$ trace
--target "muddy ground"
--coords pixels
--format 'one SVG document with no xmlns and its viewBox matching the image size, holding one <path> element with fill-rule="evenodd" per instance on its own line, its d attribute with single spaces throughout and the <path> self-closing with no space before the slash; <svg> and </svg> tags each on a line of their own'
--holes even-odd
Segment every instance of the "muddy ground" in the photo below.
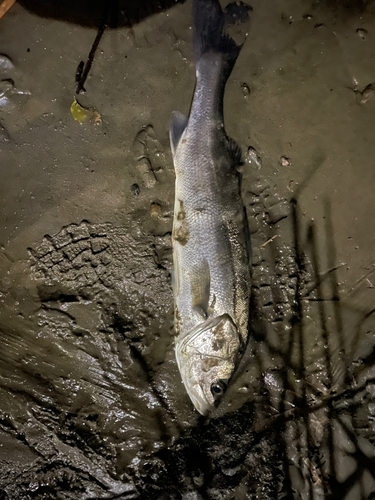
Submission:
<svg viewBox="0 0 375 500">
<path fill-rule="evenodd" d="M 79 103 L 96 110 L 96 122 L 76 123 L 70 112 L 76 89 L 75 76 L 78 63 L 86 60 L 97 32 L 98 18 L 85 7 L 79 13 L 48 10 L 48 2 L 19 2 L 0 21 L 0 249 L 0 500 L 83 499 L 337 499 L 354 500 L 375 498 L 374 462 L 375 374 L 375 259 L 374 255 L 375 125 L 375 2 L 369 1 L 253 0 L 253 24 L 225 92 L 226 131 L 241 145 L 245 155 L 242 190 L 252 237 L 253 292 L 251 310 L 252 331 L 248 350 L 222 405 L 207 420 L 196 414 L 180 381 L 173 350 L 173 299 L 170 281 L 174 175 L 168 140 L 169 116 L 174 109 L 188 112 L 194 84 L 189 1 L 162 10 L 154 4 L 127 27 L 126 5 L 116 17 L 119 27 L 104 31 Z"/>
</svg>

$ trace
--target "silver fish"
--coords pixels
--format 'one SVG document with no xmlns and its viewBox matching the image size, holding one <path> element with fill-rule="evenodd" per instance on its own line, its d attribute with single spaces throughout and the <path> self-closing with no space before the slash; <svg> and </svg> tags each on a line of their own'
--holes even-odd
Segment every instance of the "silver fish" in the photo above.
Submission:
<svg viewBox="0 0 375 500">
<path fill-rule="evenodd" d="M 240 2 L 230 4 L 223 12 L 217 0 L 193 0 L 193 40 L 196 63 L 196 85 L 189 118 L 178 112 L 172 114 L 170 140 L 176 177 L 174 219 L 172 236 L 173 250 L 176 343 L 175 348 L 177 362 L 184 385 L 196 409 L 204 416 L 214 408 L 222 396 L 235 369 L 247 340 L 250 288 L 250 272 L 246 218 L 240 193 L 239 176 L 236 168 L 241 162 L 241 151 L 235 142 L 226 135 L 223 122 L 223 99 L 225 86 L 241 48 L 227 33 L 247 20 L 250 7 Z"/>
</svg>

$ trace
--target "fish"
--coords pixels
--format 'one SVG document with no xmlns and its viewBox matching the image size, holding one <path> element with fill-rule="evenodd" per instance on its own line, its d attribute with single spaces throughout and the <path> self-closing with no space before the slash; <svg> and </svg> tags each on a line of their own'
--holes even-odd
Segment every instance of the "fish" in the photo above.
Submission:
<svg viewBox="0 0 375 500">
<path fill-rule="evenodd" d="M 196 71 L 196 83 L 189 116 L 176 111 L 172 113 L 169 135 L 175 173 L 175 199 L 172 235 L 175 344 L 176 361 L 186 390 L 197 411 L 205 416 L 217 406 L 226 390 L 247 343 L 251 281 L 250 272 L 250 247 L 248 226 L 240 189 L 240 174 L 238 168 L 242 162 L 242 151 L 235 141 L 228 137 L 224 129 L 223 102 L 225 86 L 247 35 L 241 27 L 247 26 L 251 7 L 241 2 L 231 3 L 223 11 L 217 0 L 193 0 L 193 42 Z M 242 38 L 238 43 L 231 34 Z"/>
</svg>

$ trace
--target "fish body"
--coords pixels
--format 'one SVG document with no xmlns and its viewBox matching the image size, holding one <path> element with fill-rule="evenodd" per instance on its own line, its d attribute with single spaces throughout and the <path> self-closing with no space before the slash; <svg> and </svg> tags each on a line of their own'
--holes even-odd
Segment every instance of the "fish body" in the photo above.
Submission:
<svg viewBox="0 0 375 500">
<path fill-rule="evenodd" d="M 189 118 L 178 112 L 172 114 L 170 138 L 176 177 L 174 218 L 172 236 L 173 252 L 176 343 L 176 358 L 183 382 L 194 405 L 201 414 L 206 415 L 220 400 L 237 365 L 241 353 L 247 341 L 250 288 L 249 252 L 246 219 L 240 192 L 239 175 L 236 168 L 241 162 L 241 150 L 225 133 L 223 121 L 223 104 L 224 88 L 241 48 L 225 31 L 234 23 L 241 24 L 248 16 L 249 7 L 241 3 L 231 4 L 223 12 L 217 0 L 193 0 L 193 38 L 196 62 L 196 85 Z"/>
</svg>

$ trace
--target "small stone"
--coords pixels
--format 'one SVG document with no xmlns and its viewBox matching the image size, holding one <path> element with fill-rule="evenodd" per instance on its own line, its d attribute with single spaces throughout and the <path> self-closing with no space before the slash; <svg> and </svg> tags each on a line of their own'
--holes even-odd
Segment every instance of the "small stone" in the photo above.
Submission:
<svg viewBox="0 0 375 500">
<path fill-rule="evenodd" d="M 248 149 L 247 156 L 246 160 L 253 165 L 254 165 L 259 169 L 260 169 L 262 165 L 262 161 L 259 155 L 254 147 L 250 146 Z"/>
<path fill-rule="evenodd" d="M 291 165 L 291 162 L 289 158 L 285 156 L 281 156 L 280 161 L 280 163 L 283 167 L 287 167 Z"/>
<path fill-rule="evenodd" d="M 361 39 L 365 39 L 368 34 L 368 31 L 367 30 L 362 28 L 358 28 L 356 31 L 356 33 Z"/>
<path fill-rule="evenodd" d="M 238 387 L 238 392 L 241 393 L 248 393 L 249 391 L 249 387 L 245 385 L 243 386 L 239 388 Z"/>
<path fill-rule="evenodd" d="M 151 205 L 150 212 L 151 216 L 154 217 L 160 217 L 162 210 L 160 204 L 156 203 L 152 203 Z"/>
<path fill-rule="evenodd" d="M 250 88 L 247 83 L 246 84 L 245 82 L 241 84 L 241 86 L 242 92 L 244 97 L 248 97 L 250 94 Z"/>
<path fill-rule="evenodd" d="M 140 192 L 140 188 L 138 184 L 134 183 L 130 188 L 131 193 L 135 196 L 139 196 Z"/>
</svg>

